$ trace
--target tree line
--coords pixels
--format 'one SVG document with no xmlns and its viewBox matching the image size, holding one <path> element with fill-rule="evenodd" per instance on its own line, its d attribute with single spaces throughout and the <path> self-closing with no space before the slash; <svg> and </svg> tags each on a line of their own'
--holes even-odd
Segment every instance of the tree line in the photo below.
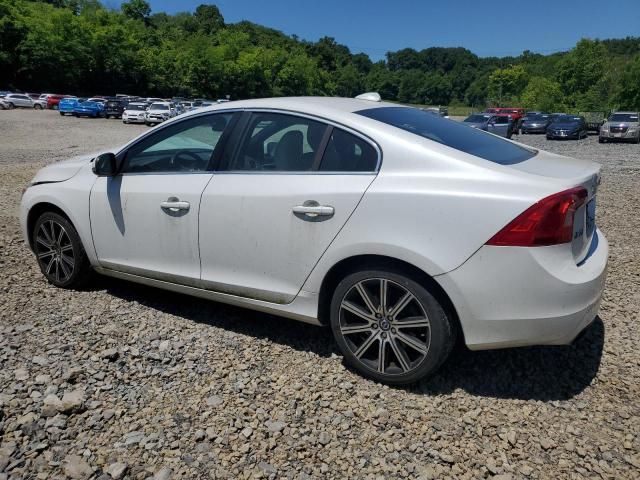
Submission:
<svg viewBox="0 0 640 480">
<path fill-rule="evenodd" d="M 640 109 L 640 37 L 604 40 L 582 39 L 571 51 L 547 55 L 525 51 L 518 57 L 481 58 L 464 48 L 431 47 L 419 51 L 409 48 L 387 53 L 385 60 L 374 62 L 364 53 L 354 53 L 328 36 L 312 43 L 251 22 L 227 23 L 216 5 L 200 5 L 195 11 L 173 14 L 153 13 L 145 0 L 132 0 L 123 4 L 119 12 L 106 8 L 97 0 L 0 0 L 0 88 L 71 93 L 86 95 L 121 93 L 140 95 L 220 98 L 230 94 L 232 99 L 273 96 L 312 95 L 354 96 L 365 91 L 378 91 L 384 99 L 408 103 L 436 105 L 467 105 L 476 107 L 516 105 L 550 111 Z"/>
</svg>

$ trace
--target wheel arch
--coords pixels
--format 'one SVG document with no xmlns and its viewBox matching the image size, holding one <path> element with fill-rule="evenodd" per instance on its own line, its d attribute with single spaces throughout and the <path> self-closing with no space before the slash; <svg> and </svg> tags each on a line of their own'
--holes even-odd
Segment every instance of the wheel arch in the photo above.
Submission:
<svg viewBox="0 0 640 480">
<path fill-rule="evenodd" d="M 328 270 L 323 279 L 320 287 L 318 299 L 318 319 L 322 325 L 329 325 L 331 297 L 340 281 L 349 274 L 362 269 L 380 268 L 393 270 L 407 275 L 424 287 L 437 299 L 453 323 L 458 338 L 463 339 L 464 335 L 457 311 L 449 296 L 439 283 L 431 276 L 419 268 L 403 260 L 387 256 L 371 254 L 365 254 L 348 257 L 341 260 Z"/>
<path fill-rule="evenodd" d="M 27 217 L 27 237 L 30 249 L 33 249 L 33 238 L 32 240 L 33 229 L 37 220 L 43 213 L 50 212 L 56 213 L 62 216 L 73 225 L 73 222 L 68 214 L 60 207 L 52 203 L 43 201 L 35 204 L 30 208 Z"/>
</svg>

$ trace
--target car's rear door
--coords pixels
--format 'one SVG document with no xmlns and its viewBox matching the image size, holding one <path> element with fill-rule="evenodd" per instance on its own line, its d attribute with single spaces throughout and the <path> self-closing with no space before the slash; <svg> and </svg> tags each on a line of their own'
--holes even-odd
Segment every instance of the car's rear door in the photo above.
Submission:
<svg viewBox="0 0 640 480">
<path fill-rule="evenodd" d="M 121 173 L 113 177 L 99 177 L 92 188 L 90 200 L 90 215 L 93 240 L 100 265 L 104 268 L 168 281 L 196 286 L 200 279 L 200 260 L 198 240 L 200 200 L 203 191 L 212 176 L 212 164 L 234 120 L 234 113 L 219 113 L 198 115 L 166 126 L 143 138 L 122 152 L 124 165 Z"/>
<path fill-rule="evenodd" d="M 244 114 L 242 128 L 236 128 L 237 138 L 227 146 L 221 171 L 215 174 L 203 193 L 200 214 L 200 246 L 202 266 L 202 282 L 205 288 L 235 295 L 279 303 L 288 303 L 294 299 L 314 266 L 357 206 L 364 193 L 375 177 L 380 159 L 379 150 L 374 143 L 355 132 L 302 115 L 261 111 Z"/>
</svg>

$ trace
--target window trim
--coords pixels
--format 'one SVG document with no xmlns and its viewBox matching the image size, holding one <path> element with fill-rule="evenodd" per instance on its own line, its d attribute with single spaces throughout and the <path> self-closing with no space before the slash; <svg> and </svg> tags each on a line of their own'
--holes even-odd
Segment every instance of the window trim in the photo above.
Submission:
<svg viewBox="0 0 640 480">
<path fill-rule="evenodd" d="M 215 172 L 219 174 L 233 174 L 238 175 L 242 174 L 255 175 L 377 175 L 381 169 L 383 155 L 380 146 L 371 138 L 353 128 L 323 117 L 293 110 L 270 108 L 245 108 L 241 127 L 241 132 L 229 142 L 232 151 L 227 163 Z M 240 148 L 247 135 L 251 117 L 260 113 L 271 113 L 304 118 L 325 124 L 326 128 L 318 150 L 319 159 L 314 159 L 312 170 L 300 171 L 230 170 L 229 166 L 234 164 Z M 320 171 L 319 168 L 332 132 L 334 128 L 338 128 L 363 140 L 373 147 L 377 155 L 377 162 L 374 170 L 366 171 Z M 228 152 L 224 151 L 223 156 Z"/>
</svg>

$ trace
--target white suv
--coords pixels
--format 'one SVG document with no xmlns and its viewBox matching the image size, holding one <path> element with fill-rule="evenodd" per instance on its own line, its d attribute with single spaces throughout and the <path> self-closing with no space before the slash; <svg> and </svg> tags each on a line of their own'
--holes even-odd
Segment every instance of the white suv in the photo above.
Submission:
<svg viewBox="0 0 640 480">
<path fill-rule="evenodd" d="M 34 108 L 34 102 L 32 98 L 25 94 L 7 94 L 4 99 L 12 108 Z"/>
<path fill-rule="evenodd" d="M 176 116 L 176 112 L 171 103 L 167 102 L 157 102 L 151 104 L 148 109 L 146 114 L 145 123 L 148 125 L 154 125 L 162 122 Z"/>
</svg>

